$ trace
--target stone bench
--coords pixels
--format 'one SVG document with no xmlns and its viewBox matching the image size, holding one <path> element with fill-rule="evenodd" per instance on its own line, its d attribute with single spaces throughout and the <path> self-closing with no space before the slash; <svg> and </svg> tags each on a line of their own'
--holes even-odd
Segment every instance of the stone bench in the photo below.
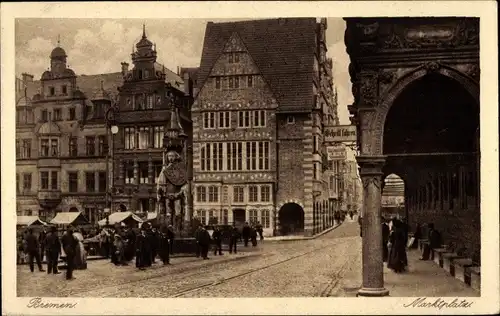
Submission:
<svg viewBox="0 0 500 316">
<path fill-rule="evenodd" d="M 443 246 L 443 247 L 431 249 L 433 260 L 433 261 L 441 267 L 443 267 L 443 254 L 452 252 L 454 252 L 447 247 L 448 246 Z"/>
<path fill-rule="evenodd" d="M 452 262 L 456 259 L 463 259 L 466 257 L 462 255 L 460 255 L 456 252 L 447 252 L 449 253 L 444 253 L 442 254 L 443 266 L 444 270 L 448 272 L 451 276 L 455 276 L 455 267 Z"/>
<path fill-rule="evenodd" d="M 480 266 L 474 266 L 466 268 L 466 273 L 469 274 L 470 274 L 470 284 L 473 289 L 480 292 L 481 288 L 481 277 Z"/>
<path fill-rule="evenodd" d="M 466 272 L 467 268 L 472 267 L 473 263 L 472 259 L 468 258 L 456 258 L 452 260 L 452 265 L 454 273 L 454 277 L 459 280 L 470 286 L 470 273 L 468 276 Z"/>
</svg>

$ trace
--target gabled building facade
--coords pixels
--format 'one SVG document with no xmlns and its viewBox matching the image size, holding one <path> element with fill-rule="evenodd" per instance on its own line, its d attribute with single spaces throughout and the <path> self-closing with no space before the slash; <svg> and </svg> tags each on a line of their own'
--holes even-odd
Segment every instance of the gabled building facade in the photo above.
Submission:
<svg viewBox="0 0 500 316">
<path fill-rule="evenodd" d="M 326 47 L 324 36 L 327 20 L 305 19 L 279 19 L 207 24 L 200 68 L 197 72 L 197 93 L 192 109 L 193 130 L 194 214 L 206 223 L 216 217 L 218 223 L 239 225 L 245 222 L 261 223 L 266 234 L 297 232 L 312 234 L 316 229 L 319 218 L 316 207 L 321 208 L 328 203 L 328 183 L 324 177 L 326 153 L 322 144 L 321 133 L 326 120 L 335 120 L 336 110 L 333 104 L 333 91 L 331 83 L 331 60 L 326 58 Z"/>
<path fill-rule="evenodd" d="M 157 62 L 156 46 L 147 38 L 145 28 L 141 39 L 136 45 L 136 49 L 132 54 L 133 69 L 129 70 L 126 62 L 122 62 L 123 85 L 119 87 L 118 110 L 115 115 L 118 133 L 113 136 L 114 146 L 114 162 L 113 166 L 114 186 L 111 191 L 112 197 L 111 211 L 123 211 L 127 210 L 140 213 L 153 213 L 156 209 L 156 182 L 162 167 L 163 137 L 168 127 L 175 107 L 179 108 L 179 121 L 188 137 L 183 158 L 187 161 L 188 169 L 191 169 L 191 123 L 189 109 L 192 102 L 192 87 L 189 73 L 185 80 L 178 74 L 173 72 Z"/>
<path fill-rule="evenodd" d="M 105 155 L 107 151 L 107 140 L 104 122 L 95 119 L 102 115 L 104 110 L 98 102 L 92 102 L 94 97 L 101 98 L 105 90 L 115 91 L 122 77 L 119 72 L 92 76 L 77 76 L 67 65 L 67 56 L 65 50 L 58 46 L 50 54 L 50 69 L 44 72 L 39 81 L 34 81 L 31 74 L 23 74 L 22 78 L 16 78 L 16 171 L 17 215 L 37 215 L 46 220 L 53 218 L 57 212 L 79 211 L 84 213 L 86 218 L 93 222 L 105 216 L 97 211 L 103 209 L 107 184 Z"/>
</svg>

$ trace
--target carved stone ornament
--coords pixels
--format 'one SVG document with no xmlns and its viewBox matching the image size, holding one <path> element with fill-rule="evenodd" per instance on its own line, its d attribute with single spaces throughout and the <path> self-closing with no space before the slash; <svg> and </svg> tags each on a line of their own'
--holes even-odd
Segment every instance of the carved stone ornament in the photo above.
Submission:
<svg viewBox="0 0 500 316">
<path fill-rule="evenodd" d="M 375 39 L 378 33 L 379 27 L 379 23 L 377 22 L 373 22 L 375 23 L 367 24 L 357 23 L 356 26 L 357 28 L 362 41 L 366 41 L 368 40 Z"/>
<path fill-rule="evenodd" d="M 395 77 L 395 73 L 394 72 L 385 70 L 386 71 L 380 71 L 379 74 L 379 78 L 380 82 L 384 84 L 388 84 L 392 83 Z"/>
<path fill-rule="evenodd" d="M 440 68 L 441 67 L 439 63 L 433 61 L 425 64 L 424 66 L 427 72 L 430 73 L 438 71 Z"/>
<path fill-rule="evenodd" d="M 363 106 L 372 107 L 377 106 L 377 85 L 378 87 L 377 78 L 377 73 L 365 73 L 361 74 L 360 83 L 360 89 L 359 93 L 360 97 L 360 101 Z"/>
<path fill-rule="evenodd" d="M 380 181 L 380 176 L 362 176 L 363 187 L 366 189 L 369 185 L 373 184 L 377 189 L 380 189 L 380 185 L 381 179 Z"/>
<path fill-rule="evenodd" d="M 169 181 L 174 185 L 177 186 L 181 186 L 187 183 L 187 174 L 185 166 L 182 162 L 175 162 L 166 168 L 166 176 Z"/>
<path fill-rule="evenodd" d="M 480 68 L 477 66 L 479 65 L 469 65 L 471 66 L 467 67 L 466 73 L 472 78 L 476 81 L 479 81 L 480 75 Z"/>
</svg>

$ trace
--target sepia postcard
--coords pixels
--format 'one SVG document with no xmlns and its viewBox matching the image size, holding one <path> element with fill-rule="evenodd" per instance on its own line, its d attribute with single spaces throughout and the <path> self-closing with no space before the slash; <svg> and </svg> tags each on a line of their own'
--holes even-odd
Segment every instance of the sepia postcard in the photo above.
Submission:
<svg viewBox="0 0 500 316">
<path fill-rule="evenodd" d="M 499 310 L 498 95 L 497 6 L 493 1 L 170 2 L 1 3 L 2 297 L 3 315 L 123 315 L 410 314 L 497 314 Z"/>
</svg>

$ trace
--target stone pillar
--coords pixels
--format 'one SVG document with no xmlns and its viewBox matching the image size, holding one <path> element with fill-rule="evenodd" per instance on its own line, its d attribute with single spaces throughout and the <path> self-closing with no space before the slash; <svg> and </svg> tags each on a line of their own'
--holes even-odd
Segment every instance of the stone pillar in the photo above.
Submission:
<svg viewBox="0 0 500 316">
<path fill-rule="evenodd" d="M 360 167 L 360 175 L 363 183 L 364 205 L 364 211 L 362 224 L 363 226 L 362 251 L 362 266 L 363 282 L 362 287 L 358 292 L 358 296 L 387 296 L 390 292 L 384 288 L 383 269 L 382 242 L 381 209 L 381 188 L 382 168 L 385 162 L 385 156 L 358 156 L 357 161 Z"/>
</svg>

